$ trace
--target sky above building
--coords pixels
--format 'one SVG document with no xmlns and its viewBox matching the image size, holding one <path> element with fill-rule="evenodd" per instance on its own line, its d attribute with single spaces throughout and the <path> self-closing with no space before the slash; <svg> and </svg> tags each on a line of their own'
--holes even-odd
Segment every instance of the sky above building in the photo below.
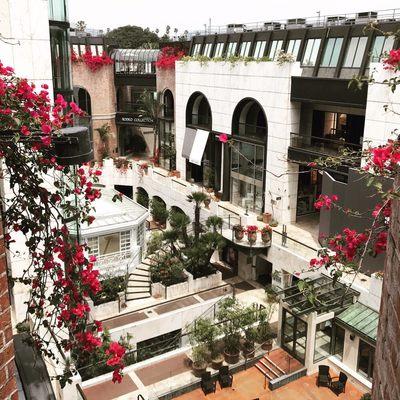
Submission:
<svg viewBox="0 0 400 400">
<path fill-rule="evenodd" d="M 333 1 L 309 0 L 304 1 L 294 0 L 282 0 L 278 1 L 264 0 L 207 0 L 193 1 L 171 0 L 167 1 L 153 0 L 69 0 L 70 21 L 74 23 L 80 20 L 84 20 L 89 28 L 103 29 L 129 25 L 136 25 L 144 27 L 148 27 L 152 30 L 159 29 L 162 34 L 168 24 L 171 28 L 171 34 L 176 27 L 182 34 L 185 30 L 192 31 L 204 29 L 204 25 L 209 25 L 210 19 L 212 25 L 224 25 L 230 23 L 239 23 L 276 20 L 289 18 L 317 16 L 319 11 L 321 16 L 325 15 L 349 13 L 364 11 L 392 9 L 400 6 L 397 0 L 366 0 L 360 1 L 338 0 Z"/>
</svg>

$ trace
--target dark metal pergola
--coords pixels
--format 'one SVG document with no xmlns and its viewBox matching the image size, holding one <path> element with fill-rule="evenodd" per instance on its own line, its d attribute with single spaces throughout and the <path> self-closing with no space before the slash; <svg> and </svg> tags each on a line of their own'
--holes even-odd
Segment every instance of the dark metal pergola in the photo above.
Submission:
<svg viewBox="0 0 400 400">
<path fill-rule="evenodd" d="M 115 62 L 115 73 L 120 74 L 132 74 L 155 73 L 155 69 L 154 65 L 155 61 L 157 61 L 160 50 L 156 49 L 116 49 L 111 53 L 111 57 Z"/>
<path fill-rule="evenodd" d="M 316 312 L 320 314 L 328 312 L 337 312 L 341 311 L 354 303 L 355 299 L 360 293 L 350 287 L 327 276 L 322 275 L 317 278 L 306 280 L 307 288 L 307 293 L 312 293 L 315 299 L 311 301 L 305 292 L 302 292 L 297 284 L 282 290 L 276 293 L 282 297 L 282 301 L 287 304 L 290 312 L 297 316 L 308 314 L 312 312 Z"/>
</svg>

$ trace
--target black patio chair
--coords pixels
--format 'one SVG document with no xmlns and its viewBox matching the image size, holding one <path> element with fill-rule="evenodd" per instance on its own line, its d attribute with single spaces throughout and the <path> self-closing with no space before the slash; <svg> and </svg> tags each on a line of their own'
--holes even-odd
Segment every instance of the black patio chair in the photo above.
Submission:
<svg viewBox="0 0 400 400">
<path fill-rule="evenodd" d="M 347 375 L 345 373 L 341 372 L 338 378 L 333 378 L 331 382 L 331 390 L 338 396 L 340 394 L 345 392 L 346 383 L 348 379 Z"/>
<path fill-rule="evenodd" d="M 205 395 L 212 393 L 215 393 L 216 389 L 216 382 L 212 380 L 211 376 L 211 372 L 206 372 L 202 375 L 201 382 L 201 387 Z"/>
<path fill-rule="evenodd" d="M 231 373 L 229 371 L 229 367 L 227 366 L 223 366 L 219 368 L 219 373 L 218 378 L 221 388 L 231 387 L 233 382 L 233 377 Z"/>
<path fill-rule="evenodd" d="M 331 383 L 331 378 L 329 370 L 329 366 L 324 365 L 320 365 L 319 367 L 319 371 L 317 381 L 317 386 L 324 386 L 329 387 Z"/>
</svg>

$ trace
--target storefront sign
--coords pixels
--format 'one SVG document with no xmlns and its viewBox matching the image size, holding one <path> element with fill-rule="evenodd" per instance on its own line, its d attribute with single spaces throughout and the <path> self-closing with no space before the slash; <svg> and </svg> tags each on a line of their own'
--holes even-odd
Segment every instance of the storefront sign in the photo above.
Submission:
<svg viewBox="0 0 400 400">
<path fill-rule="evenodd" d="M 149 126 L 153 126 L 154 124 L 154 120 L 152 117 L 144 116 L 138 116 L 130 114 L 123 114 L 117 113 L 116 116 L 116 122 L 117 124 L 126 125 Z"/>
</svg>

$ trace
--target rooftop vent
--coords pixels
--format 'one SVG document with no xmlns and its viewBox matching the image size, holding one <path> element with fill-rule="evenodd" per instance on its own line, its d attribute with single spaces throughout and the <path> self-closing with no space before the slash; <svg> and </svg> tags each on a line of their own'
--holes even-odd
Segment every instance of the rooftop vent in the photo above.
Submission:
<svg viewBox="0 0 400 400">
<path fill-rule="evenodd" d="M 271 21 L 269 22 L 265 22 L 264 25 L 264 29 L 269 30 L 277 30 L 281 29 L 281 25 L 283 25 L 279 22 L 275 22 Z"/>
<path fill-rule="evenodd" d="M 357 13 L 356 16 L 356 20 L 374 19 L 376 19 L 378 15 L 379 14 L 375 11 L 367 11 L 369 12 L 365 12 Z"/>
<path fill-rule="evenodd" d="M 304 18 L 294 18 L 292 19 L 288 19 L 287 22 L 287 29 L 303 28 L 304 27 L 306 23 L 306 19 Z"/>
<path fill-rule="evenodd" d="M 228 24 L 227 27 L 227 33 L 242 33 L 242 32 L 246 31 L 246 25 L 242 24 Z"/>
<path fill-rule="evenodd" d="M 327 16 L 326 20 L 327 26 L 335 26 L 342 25 L 345 23 L 346 19 L 346 17 L 344 16 L 337 15 L 333 16 Z"/>
</svg>

